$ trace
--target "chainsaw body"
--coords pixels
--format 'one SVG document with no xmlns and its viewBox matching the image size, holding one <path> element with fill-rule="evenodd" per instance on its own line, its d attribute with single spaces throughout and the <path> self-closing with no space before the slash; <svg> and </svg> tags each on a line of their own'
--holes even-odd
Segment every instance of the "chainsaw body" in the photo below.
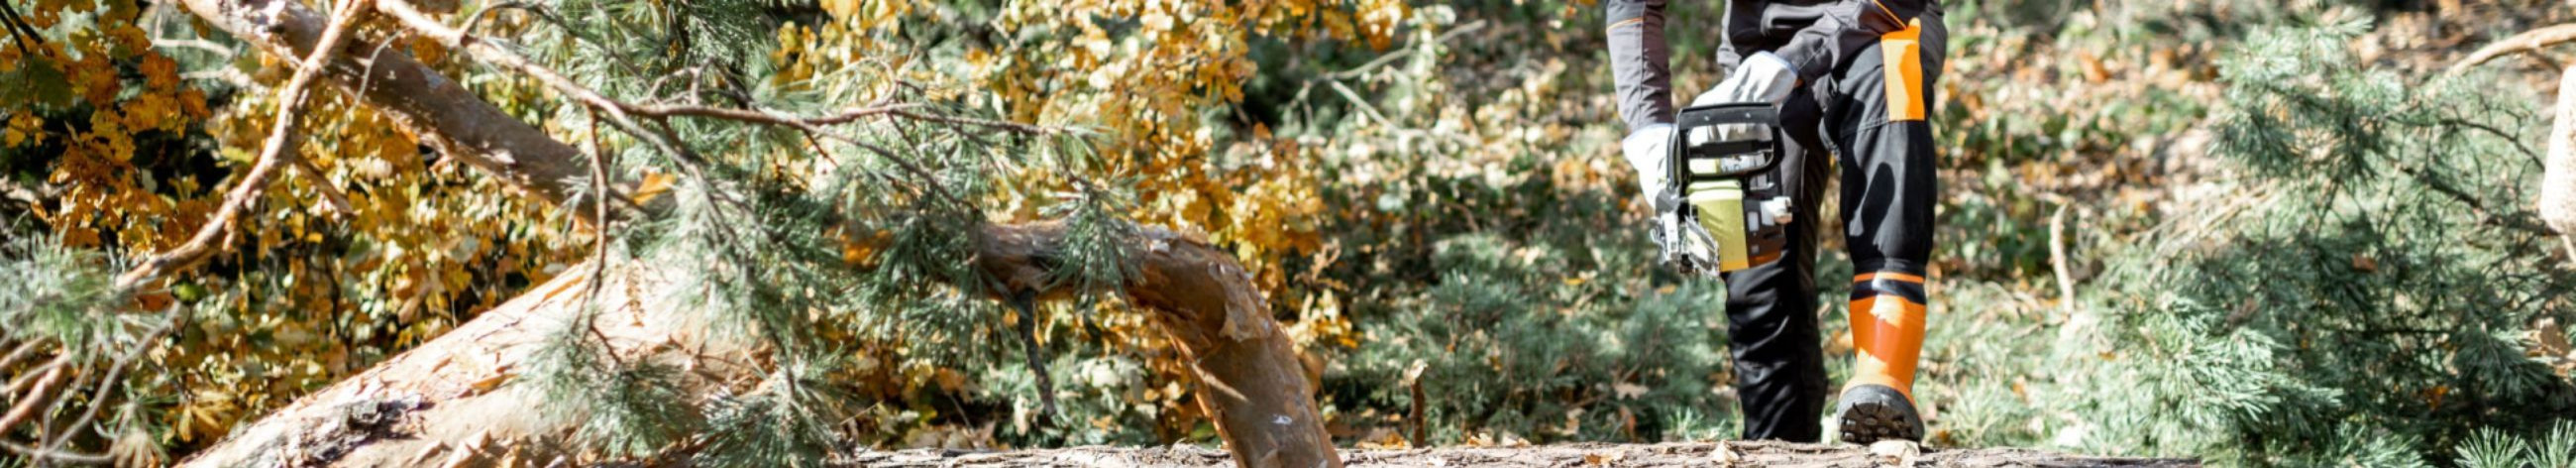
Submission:
<svg viewBox="0 0 2576 468">
<path fill-rule="evenodd" d="M 1786 225 L 1791 222 L 1790 197 L 1776 168 L 1782 157 L 1778 113 L 1773 105 L 1755 102 L 1686 107 L 1678 114 L 1667 160 L 1667 187 L 1657 197 L 1658 216 L 1672 217 L 1656 235 L 1665 247 L 1666 261 L 1685 273 L 1715 275 L 1778 261 L 1787 248 Z M 1715 129 L 1728 128 L 1753 130 L 1719 142 Z"/>
</svg>

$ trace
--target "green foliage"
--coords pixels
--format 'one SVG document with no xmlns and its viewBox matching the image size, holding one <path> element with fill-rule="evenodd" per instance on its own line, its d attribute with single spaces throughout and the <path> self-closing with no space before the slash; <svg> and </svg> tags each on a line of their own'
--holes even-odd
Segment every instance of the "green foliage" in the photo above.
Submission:
<svg viewBox="0 0 2576 468">
<path fill-rule="evenodd" d="M 112 287 L 113 275 L 108 257 L 94 250 L 68 247 L 52 236 L 21 234 L 14 230 L 0 230 L 11 237 L 0 242 L 0 323 L 11 324 L 0 336 L 10 342 L 47 339 L 62 343 L 66 349 L 89 352 L 116 341 L 121 328 L 118 320 L 99 320 L 96 315 L 131 298 L 118 296 Z"/>
<path fill-rule="evenodd" d="M 586 305 L 582 319 L 562 324 L 531 357 L 526 375 L 535 391 L 540 392 L 549 417 L 574 422 L 575 438 L 599 453 L 614 457 L 648 457 L 669 445 L 686 439 L 703 424 L 684 398 L 669 383 L 678 370 L 656 363 L 625 363 L 608 354 L 593 338 L 597 336 L 592 326 L 597 304 Z"/>
<path fill-rule="evenodd" d="M 2409 83 L 2392 72 L 2354 68 L 2346 42 L 2369 29 L 2366 21 L 2340 20 L 2255 34 L 2222 67 L 2228 87 L 2215 153 L 2249 172 L 2234 190 L 2197 216 L 2176 220 L 2110 263 L 2107 282 L 2115 293 L 2098 301 L 2100 322 L 2068 337 L 2059 356 L 2078 376 L 2064 383 L 2070 409 L 2101 421 L 2079 446 L 2095 450 L 2198 455 L 2236 462 L 2306 464 L 2357 458 L 2408 459 L 2456 450 L 2474 462 L 2520 453 L 2495 437 L 2470 435 L 2471 428 L 2539 428 L 2569 411 L 2570 381 L 2526 355 L 2526 329 L 2538 319 L 2576 314 L 2563 300 L 2576 278 L 2547 254 L 2556 241 L 2523 211 L 2531 177 L 2498 178 L 2498 174 L 2537 175 L 2537 156 L 2520 144 L 2534 136 L 2495 130 L 2542 128 L 2531 115 L 2530 98 L 2496 93 L 2491 81 L 2475 77 Z"/>
<path fill-rule="evenodd" d="M 1402 386 L 1382 385 L 1365 398 L 1379 407 L 1425 406 L 1432 439 L 1420 443 L 1454 443 L 1472 436 L 1516 435 L 1534 440 L 1646 440 L 1719 435 L 1732 402 L 1724 398 L 1722 317 L 1711 306 L 1723 302 L 1723 286 L 1695 281 L 1660 293 L 1633 282 L 1595 286 L 1579 280 L 1590 246 L 1543 243 L 1521 244 L 1487 235 L 1462 235 L 1439 243 L 1432 270 L 1442 272 L 1420 302 L 1388 308 L 1372 332 L 1381 335 L 1352 356 L 1349 378 L 1369 382 L 1402 382 L 1420 365 L 1419 383 L 1428 401 L 1416 401 Z"/>
<path fill-rule="evenodd" d="M 2545 468 L 2561 468 L 2576 467 L 2576 421 L 2562 421 L 2552 427 L 2545 437 L 2530 447 L 2533 464 Z"/>
<path fill-rule="evenodd" d="M 2491 428 L 2478 429 L 2466 442 L 2456 447 L 2463 468 L 2522 468 L 2528 448 L 2524 441 Z"/>
</svg>

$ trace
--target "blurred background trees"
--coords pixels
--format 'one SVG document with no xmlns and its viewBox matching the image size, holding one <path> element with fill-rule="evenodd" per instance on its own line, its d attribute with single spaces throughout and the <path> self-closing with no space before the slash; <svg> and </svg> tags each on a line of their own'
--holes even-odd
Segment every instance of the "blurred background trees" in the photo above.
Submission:
<svg viewBox="0 0 2576 468">
<path fill-rule="evenodd" d="M 1656 274 L 1617 142 L 1598 7 L 1584 2 L 969 2 L 748 1 L 468 3 L 458 16 L 596 90 L 823 112 L 899 97 L 939 103 L 937 110 L 1065 130 L 1047 138 L 871 126 L 860 138 L 921 162 L 965 204 L 894 196 L 895 208 L 997 219 L 1131 220 L 1204 236 L 1243 260 L 1316 370 L 1331 434 L 1353 446 L 1722 439 L 1736 432 L 1716 286 Z M 2553 1 L 1946 1 L 1955 37 L 1939 115 L 1946 168 L 1932 329 L 1922 387 L 1936 444 L 2037 446 L 2107 454 L 2193 455 L 2246 464 L 2476 465 L 2571 454 L 2569 257 L 2528 213 L 2558 69 L 2513 57 L 2450 78 L 2436 74 L 2470 49 L 2515 32 L 2576 19 Z M 83 452 L 184 455 L 290 400 L 427 340 L 591 256 L 590 237 L 563 214 L 513 197 L 369 109 L 320 92 L 305 119 L 309 165 L 270 187 L 224 255 L 123 304 L 79 293 L 129 261 L 185 242 L 255 155 L 290 67 L 165 5 L 118 1 L 13 1 L 0 60 L 6 144 L 0 151 L 0 207 L 13 280 L 0 299 L 8 344 L 58 339 L 91 361 L 149 348 L 107 402 L 99 430 L 65 445 Z M 933 288 L 780 296 L 835 313 L 817 351 L 844 366 L 830 379 L 853 411 L 828 423 L 843 442 L 872 447 L 1208 443 L 1216 434 L 1186 385 L 1187 368 L 1130 304 L 1109 296 L 1018 311 Z M 683 164 L 627 135 L 590 129 L 586 112 L 525 77 L 477 65 L 431 40 L 369 36 L 423 58 L 496 105 L 568 142 L 600 140 L 621 179 L 672 181 Z M 891 182 L 835 178 L 797 131 L 684 124 L 674 134 L 756 181 L 813 191 L 839 179 L 857 194 Z M 735 283 L 907 285 L 827 271 L 829 238 L 742 251 L 753 264 L 814 266 L 742 271 Z M 1712 59 L 1719 2 L 1676 2 L 1677 89 L 1699 89 L 1720 79 Z M 708 216 L 620 233 L 613 254 L 634 259 L 718 225 L 794 225 L 810 218 Z M 86 307 L 184 311 L 166 335 L 151 321 L 91 322 Z M 1847 354 L 1838 281 L 1822 281 L 1830 356 Z M 1030 342 L 1044 350 L 1058 422 L 1035 422 L 1041 385 L 1025 356 Z M 906 278 L 951 274 L 965 265 L 923 236 L 919 260 Z M 0 360 L 0 377 L 41 380 L 43 359 Z M 865 167 L 898 172 L 873 153 L 833 150 Z M 1822 278 L 1850 276 L 1830 240 Z M 24 441 L 47 429 L 15 427 L 0 435 Z"/>
</svg>

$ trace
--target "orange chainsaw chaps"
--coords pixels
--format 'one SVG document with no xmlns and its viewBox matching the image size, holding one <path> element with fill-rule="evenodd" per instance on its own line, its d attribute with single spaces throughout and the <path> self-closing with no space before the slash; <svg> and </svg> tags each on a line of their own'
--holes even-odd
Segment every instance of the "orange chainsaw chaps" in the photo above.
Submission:
<svg viewBox="0 0 2576 468">
<path fill-rule="evenodd" d="M 1921 40 L 1922 26 L 1917 19 L 1905 29 L 1882 35 L 1880 46 L 1883 62 L 1885 96 L 1890 122 L 1923 121 L 1926 117 L 1926 94 L 1930 91 L 1924 88 Z"/>
</svg>

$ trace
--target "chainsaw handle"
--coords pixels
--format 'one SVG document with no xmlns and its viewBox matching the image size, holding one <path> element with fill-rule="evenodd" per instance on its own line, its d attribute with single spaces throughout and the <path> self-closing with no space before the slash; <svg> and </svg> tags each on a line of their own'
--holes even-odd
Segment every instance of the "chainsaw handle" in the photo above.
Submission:
<svg viewBox="0 0 2576 468">
<path fill-rule="evenodd" d="M 1687 172 L 1690 149 L 1687 145 L 1687 135 L 1694 129 L 1726 125 L 1753 125 L 1774 132 L 1780 124 L 1776 106 L 1762 102 L 1740 102 L 1688 107 L 1677 113 L 1674 130 L 1669 137 L 1668 147 L 1676 156 L 1668 161 L 1668 180 L 1677 185 L 1685 185 L 1693 181 Z M 1775 145 L 1779 135 L 1774 134 L 1771 139 L 1759 141 L 1736 141 L 1713 143 L 1716 154 L 1742 154 L 1768 150 L 1766 158 L 1756 165 L 1734 171 L 1698 177 L 1697 179 L 1726 179 L 1758 174 L 1770 170 L 1778 164 L 1780 156 Z"/>
</svg>

